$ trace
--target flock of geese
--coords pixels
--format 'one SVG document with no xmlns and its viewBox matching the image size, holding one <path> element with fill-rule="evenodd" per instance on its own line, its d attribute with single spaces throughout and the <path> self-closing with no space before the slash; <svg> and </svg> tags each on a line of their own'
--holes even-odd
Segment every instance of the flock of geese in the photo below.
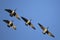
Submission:
<svg viewBox="0 0 60 40">
<path fill-rule="evenodd" d="M 26 26 L 29 25 L 32 29 L 36 30 L 36 29 L 31 22 L 31 20 L 29 20 L 26 18 L 21 16 L 21 19 L 19 16 L 15 11 L 17 10 L 5 9 L 5 11 L 9 13 L 10 17 L 14 17 L 13 16 L 17 18 L 18 20 L 22 20 L 20 19 L 24 20 Z M 49 34 L 48 35 L 54 38 L 55 36 L 50 32 L 49 32 L 48 28 L 45 28 L 42 24 L 38 23 L 39 27 L 44 31 L 41 33 L 45 34 Z M 13 23 L 13 21 L 7 20 L 3 20 L 3 23 L 4 21 L 7 25 L 7 27 L 9 27 L 10 29 L 10 27 L 14 29 L 15 31 L 16 29 L 16 27 Z"/>
</svg>

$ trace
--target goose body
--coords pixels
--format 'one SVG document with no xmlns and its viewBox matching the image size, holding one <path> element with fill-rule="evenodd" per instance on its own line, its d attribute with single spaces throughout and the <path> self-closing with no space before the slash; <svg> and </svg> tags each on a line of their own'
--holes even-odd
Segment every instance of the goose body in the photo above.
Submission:
<svg viewBox="0 0 60 40">
<path fill-rule="evenodd" d="M 30 20 L 26 19 L 25 17 L 21 17 L 25 22 L 25 24 L 30 26 L 31 27 L 35 30 L 36 29 L 33 25 Z"/>
<path fill-rule="evenodd" d="M 20 19 L 19 15 L 14 11 L 16 10 L 6 9 L 4 10 L 8 12 L 9 12 L 11 17 L 15 16 L 16 18 L 20 20 Z"/>
<path fill-rule="evenodd" d="M 47 34 L 52 37 L 55 37 L 52 33 L 48 31 L 48 29 L 44 27 L 44 26 L 39 23 L 38 24 L 43 31 L 43 34 Z"/>
<path fill-rule="evenodd" d="M 7 26 L 13 28 L 15 30 L 16 30 L 16 26 L 12 24 L 14 23 L 13 22 L 8 20 L 3 20 L 6 24 L 7 22 Z"/>
</svg>

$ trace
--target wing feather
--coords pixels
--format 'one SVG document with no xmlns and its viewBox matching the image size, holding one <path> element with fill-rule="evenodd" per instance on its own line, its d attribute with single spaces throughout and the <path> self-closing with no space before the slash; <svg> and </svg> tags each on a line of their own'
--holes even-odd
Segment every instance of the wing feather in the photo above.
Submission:
<svg viewBox="0 0 60 40">
<path fill-rule="evenodd" d="M 7 20 L 2 20 L 5 22 L 8 24 L 9 24 L 9 21 Z"/>
<path fill-rule="evenodd" d="M 23 17 L 20 17 L 26 22 L 29 20 Z"/>
<path fill-rule="evenodd" d="M 15 17 L 20 20 L 18 13 L 17 15 L 16 13 Z"/>
<path fill-rule="evenodd" d="M 35 31 L 36 29 L 31 23 L 30 25 Z"/>
<path fill-rule="evenodd" d="M 52 37 L 55 37 L 52 33 L 48 31 L 47 34 Z"/>
<path fill-rule="evenodd" d="M 43 25 L 42 26 L 39 22 L 38 24 L 42 30 L 45 30 L 45 26 L 44 28 Z"/>
<path fill-rule="evenodd" d="M 10 13 L 13 11 L 9 9 L 6 9 L 4 10 Z"/>
</svg>

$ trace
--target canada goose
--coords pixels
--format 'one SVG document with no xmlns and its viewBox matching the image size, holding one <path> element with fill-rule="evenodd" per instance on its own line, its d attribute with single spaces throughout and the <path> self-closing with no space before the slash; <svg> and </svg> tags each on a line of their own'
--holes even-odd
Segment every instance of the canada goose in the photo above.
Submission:
<svg viewBox="0 0 60 40">
<path fill-rule="evenodd" d="M 47 33 L 49 36 L 54 37 L 55 37 L 52 33 L 48 31 L 48 28 L 46 28 L 42 25 L 39 23 L 38 24 L 43 31 L 42 33 L 45 34 Z"/>
<path fill-rule="evenodd" d="M 29 20 L 23 17 L 21 17 L 25 22 L 26 27 L 27 25 L 31 26 L 35 31 L 36 29 L 31 22 L 31 20 Z"/>
<path fill-rule="evenodd" d="M 16 18 L 20 20 L 20 19 L 19 15 L 15 12 L 16 10 L 17 9 L 13 10 L 9 9 L 5 9 L 5 11 L 9 12 L 11 17 L 15 16 Z"/>
<path fill-rule="evenodd" d="M 14 25 L 12 21 L 7 20 L 3 20 L 6 24 L 7 22 L 7 26 L 10 27 L 11 27 L 15 30 L 16 30 L 16 26 Z"/>
</svg>

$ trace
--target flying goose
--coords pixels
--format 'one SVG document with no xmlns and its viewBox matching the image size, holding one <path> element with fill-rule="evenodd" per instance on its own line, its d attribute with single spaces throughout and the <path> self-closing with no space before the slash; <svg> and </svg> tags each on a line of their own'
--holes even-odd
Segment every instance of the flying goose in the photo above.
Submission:
<svg viewBox="0 0 60 40">
<path fill-rule="evenodd" d="M 31 22 L 31 20 L 29 20 L 23 17 L 21 17 L 25 22 L 26 27 L 27 25 L 31 26 L 35 31 L 36 29 Z"/>
<path fill-rule="evenodd" d="M 16 10 L 17 9 L 13 10 L 9 9 L 5 9 L 5 11 L 9 12 L 11 17 L 15 16 L 16 18 L 20 20 L 20 19 L 19 15 L 15 12 Z"/>
<path fill-rule="evenodd" d="M 38 24 L 43 31 L 42 33 L 45 34 L 47 33 L 49 36 L 54 37 L 55 37 L 52 33 L 48 31 L 48 28 L 46 28 L 42 25 L 39 23 Z"/>
<path fill-rule="evenodd" d="M 7 22 L 7 25 L 10 29 L 10 27 L 14 29 L 15 30 L 16 30 L 16 26 L 14 25 L 12 21 L 7 20 L 3 20 L 6 24 Z"/>
</svg>

